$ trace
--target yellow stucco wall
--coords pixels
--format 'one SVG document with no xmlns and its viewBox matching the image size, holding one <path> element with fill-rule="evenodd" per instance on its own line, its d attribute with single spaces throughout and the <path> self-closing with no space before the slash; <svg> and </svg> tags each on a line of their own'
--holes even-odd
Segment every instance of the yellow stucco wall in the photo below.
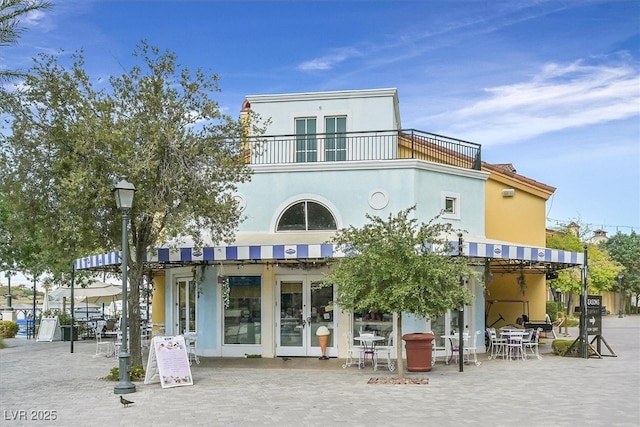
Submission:
<svg viewBox="0 0 640 427">
<path fill-rule="evenodd" d="M 546 237 L 545 233 L 546 227 L 546 201 L 549 195 L 520 185 L 514 180 L 501 179 L 492 172 L 486 184 L 485 191 L 485 219 L 485 234 L 487 238 L 502 240 L 544 247 Z M 503 197 L 502 190 L 509 188 L 514 190 L 514 195 L 510 197 Z"/>
<path fill-rule="evenodd" d="M 528 301 L 529 309 L 529 319 L 539 321 L 544 320 L 546 311 L 546 305 L 547 295 L 546 284 L 544 275 L 538 274 L 525 274 L 525 287 L 521 288 L 518 284 L 519 273 L 498 273 L 493 275 L 493 280 L 486 286 L 486 307 L 490 307 L 486 321 L 488 326 L 496 322 L 502 314 L 503 320 L 499 321 L 492 326 L 499 328 L 499 327 L 506 325 L 516 324 L 517 319 L 526 313 L 526 308 L 523 313 L 523 304 L 514 301 Z"/>
<path fill-rule="evenodd" d="M 491 171 L 485 187 L 485 236 L 490 239 L 501 240 L 535 246 L 545 247 L 546 235 L 546 202 L 554 189 L 537 186 L 526 180 L 522 180 L 515 176 Z M 528 274 L 526 267 L 524 270 L 526 287 L 522 288 L 518 285 L 519 272 L 509 273 L 494 273 L 492 281 L 487 284 L 486 300 L 525 300 L 529 302 L 529 320 L 545 320 L 547 293 L 545 276 L 541 274 Z M 498 327 L 507 324 L 515 324 L 517 318 L 522 316 L 522 304 L 514 303 L 494 303 L 487 317 L 487 326 L 491 325 L 501 314 L 506 319 L 493 326 Z M 509 197 L 502 196 L 505 189 L 514 189 L 513 195 Z"/>
<path fill-rule="evenodd" d="M 162 275 L 157 275 L 153 277 L 152 309 L 152 315 L 151 315 L 154 333 L 155 331 L 164 333 L 157 325 L 165 325 L 165 302 L 166 298 L 165 293 L 165 277 L 163 273 Z"/>
</svg>

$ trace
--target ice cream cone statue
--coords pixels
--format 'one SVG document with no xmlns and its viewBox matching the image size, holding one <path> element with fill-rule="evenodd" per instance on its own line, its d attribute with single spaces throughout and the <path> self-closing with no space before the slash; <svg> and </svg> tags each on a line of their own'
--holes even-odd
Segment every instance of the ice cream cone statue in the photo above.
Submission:
<svg viewBox="0 0 640 427">
<path fill-rule="evenodd" d="M 316 335 L 318 336 L 318 340 L 321 348 L 322 354 L 322 356 L 318 359 L 323 360 L 327 360 L 328 358 L 326 355 L 326 351 L 328 339 L 330 333 L 329 329 L 325 326 L 320 326 L 316 331 Z"/>
</svg>

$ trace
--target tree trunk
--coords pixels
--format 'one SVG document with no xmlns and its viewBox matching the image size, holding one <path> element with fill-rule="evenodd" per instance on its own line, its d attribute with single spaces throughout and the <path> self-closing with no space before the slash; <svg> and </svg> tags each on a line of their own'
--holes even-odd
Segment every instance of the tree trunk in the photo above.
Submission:
<svg viewBox="0 0 640 427">
<path fill-rule="evenodd" d="M 131 365 L 137 365 L 144 366 L 142 363 L 141 338 L 139 298 L 140 298 L 139 287 L 142 277 L 142 268 L 140 268 L 141 264 L 137 264 L 131 271 L 129 278 L 128 309 L 130 345 L 129 351 L 131 356 Z"/>
<path fill-rule="evenodd" d="M 403 349 L 402 332 L 402 313 L 398 313 L 397 318 L 397 326 L 395 344 L 396 342 L 397 360 L 396 365 L 399 378 L 404 378 L 404 367 L 403 354 L 402 347 Z"/>
<path fill-rule="evenodd" d="M 568 294 L 567 301 L 567 309 L 565 317 L 565 321 L 564 324 L 565 330 L 564 334 L 568 336 L 568 323 L 570 310 L 572 303 L 573 292 L 571 290 Z"/>
</svg>

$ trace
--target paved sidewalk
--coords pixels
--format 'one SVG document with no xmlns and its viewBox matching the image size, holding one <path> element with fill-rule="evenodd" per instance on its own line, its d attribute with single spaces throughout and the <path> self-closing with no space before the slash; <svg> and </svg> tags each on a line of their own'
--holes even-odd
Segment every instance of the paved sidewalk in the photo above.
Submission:
<svg viewBox="0 0 640 427">
<path fill-rule="evenodd" d="M 113 391 L 115 383 L 102 380 L 117 363 L 117 358 L 94 357 L 95 342 L 76 342 L 73 355 L 68 342 L 37 342 L 20 338 L 4 340 L 10 347 L 0 351 L 0 425 L 102 426 L 107 425 L 136 426 L 204 425 L 209 426 L 326 426 L 330 425 L 363 426 L 473 425 L 482 426 L 640 426 L 640 316 L 616 317 L 603 317 L 603 336 L 618 356 L 599 359 L 563 358 L 550 354 L 550 345 L 545 346 L 542 360 L 513 361 L 489 360 L 481 354 L 481 366 L 465 365 L 461 374 L 456 364 L 448 366 L 438 363 L 430 373 L 407 373 L 407 377 L 429 377 L 429 385 L 367 385 L 368 378 L 394 374 L 355 367 L 342 369 L 342 360 L 293 359 L 285 362 L 280 359 L 236 359 L 202 358 L 202 363 L 192 367 L 194 386 L 162 389 L 159 383 L 147 385 L 136 383 L 137 392 L 126 396 L 134 405 L 124 409 Z M 51 417 L 55 410 L 55 420 L 31 420 L 32 417 Z M 573 328 L 569 339 L 575 339 L 578 330 Z M 602 354 L 610 354 L 603 345 Z"/>
</svg>

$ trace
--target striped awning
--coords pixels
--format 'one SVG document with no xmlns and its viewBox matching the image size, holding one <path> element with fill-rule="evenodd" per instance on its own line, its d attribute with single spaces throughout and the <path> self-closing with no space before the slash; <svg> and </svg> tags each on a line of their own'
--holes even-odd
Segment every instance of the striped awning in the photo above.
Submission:
<svg viewBox="0 0 640 427">
<path fill-rule="evenodd" d="M 343 257 L 346 255 L 332 244 L 325 243 L 321 244 L 291 244 L 216 246 L 197 249 L 192 247 L 172 248 L 158 248 L 146 256 L 146 262 L 150 264 L 196 264 L 206 262 L 241 261 L 326 259 Z M 584 265 L 584 254 L 554 249 L 525 246 L 513 243 L 486 240 L 476 241 L 470 239 L 463 241 L 463 255 L 468 257 L 526 261 L 568 265 Z M 119 251 L 110 253 L 86 257 L 75 260 L 74 266 L 76 270 L 99 270 L 104 267 L 120 265 Z M 451 253 L 452 257 L 458 255 L 457 242 L 451 242 L 454 249 Z"/>
<path fill-rule="evenodd" d="M 81 258 L 74 260 L 74 270 L 98 270 L 102 267 L 112 266 L 116 265 L 120 265 L 121 261 L 120 254 L 119 250 L 107 253 L 98 255 L 94 255 Z"/>
<path fill-rule="evenodd" d="M 552 263 L 556 263 L 580 265 L 584 264 L 584 253 L 580 253 L 554 249 L 524 246 L 515 244 L 495 243 L 465 242 L 464 247 L 465 256 L 473 257 L 499 259 L 506 259 Z"/>
<path fill-rule="evenodd" d="M 342 256 L 334 251 L 334 245 L 330 244 L 292 244 L 290 245 L 265 245 L 231 246 L 206 247 L 200 250 L 192 248 L 181 248 L 177 249 L 161 248 L 157 249 L 156 253 L 147 258 L 149 262 L 192 262 L 213 261 L 246 260 L 290 259 L 329 258 Z"/>
</svg>

